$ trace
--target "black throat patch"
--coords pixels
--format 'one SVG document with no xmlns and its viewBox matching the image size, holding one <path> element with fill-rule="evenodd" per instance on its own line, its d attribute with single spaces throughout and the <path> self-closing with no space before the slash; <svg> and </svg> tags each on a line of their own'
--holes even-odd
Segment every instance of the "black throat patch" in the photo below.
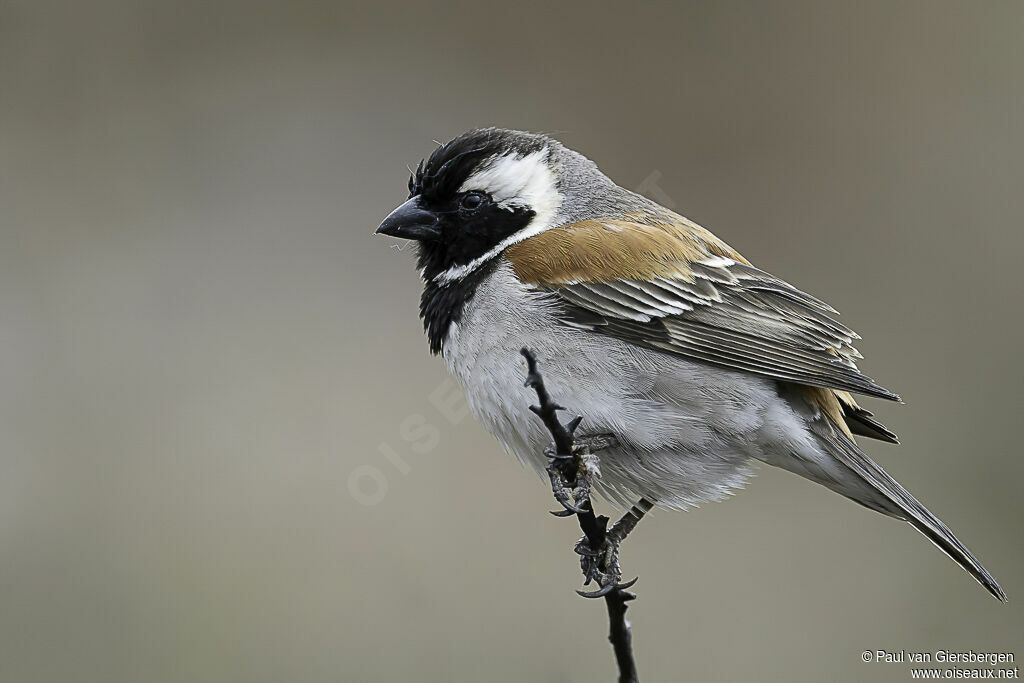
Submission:
<svg viewBox="0 0 1024 683">
<path fill-rule="evenodd" d="M 428 254 L 427 245 L 421 245 L 419 259 L 425 283 L 420 302 L 420 315 L 429 340 L 431 352 L 436 355 L 441 352 L 444 340 L 453 322 L 457 323 L 461 318 L 465 306 L 472 298 L 479 284 L 495 270 L 496 258 L 484 264 L 462 278 L 445 284 L 440 284 L 434 281 L 434 276 L 444 270 L 437 270 L 431 276 L 429 266 L 424 264 L 433 260 L 434 255 Z"/>
</svg>

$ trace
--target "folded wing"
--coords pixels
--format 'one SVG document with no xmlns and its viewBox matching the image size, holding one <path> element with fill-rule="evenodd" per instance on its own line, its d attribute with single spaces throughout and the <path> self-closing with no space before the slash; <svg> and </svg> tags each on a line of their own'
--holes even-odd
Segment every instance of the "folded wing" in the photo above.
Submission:
<svg viewBox="0 0 1024 683">
<path fill-rule="evenodd" d="M 701 227 L 675 215 L 656 216 L 631 215 L 618 220 L 585 221 L 550 230 L 511 247 L 506 254 L 522 281 L 557 295 L 564 305 L 566 323 L 696 360 L 788 382 L 863 394 L 898 401 L 899 397 L 860 372 L 855 363 L 861 356 L 852 344 L 860 336 L 835 319 L 836 311 L 826 304 L 746 262 L 743 257 Z M 851 412 L 861 431 L 872 431 L 889 441 L 890 432 L 873 421 L 865 424 L 855 418 L 870 419 L 866 411 Z"/>
</svg>

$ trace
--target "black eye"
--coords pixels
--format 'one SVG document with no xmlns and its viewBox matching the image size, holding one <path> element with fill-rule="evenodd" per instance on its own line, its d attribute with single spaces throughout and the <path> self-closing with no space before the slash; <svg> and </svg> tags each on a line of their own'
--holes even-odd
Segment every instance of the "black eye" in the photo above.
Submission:
<svg viewBox="0 0 1024 683">
<path fill-rule="evenodd" d="M 464 194 L 460 200 L 460 208 L 465 211 L 470 212 L 476 211 L 484 205 L 488 197 L 482 192 L 471 191 Z"/>
</svg>

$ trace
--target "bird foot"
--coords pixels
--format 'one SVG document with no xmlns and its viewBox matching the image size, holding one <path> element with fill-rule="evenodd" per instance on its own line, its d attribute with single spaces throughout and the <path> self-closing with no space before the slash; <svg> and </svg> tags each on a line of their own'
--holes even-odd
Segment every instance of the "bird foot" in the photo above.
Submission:
<svg viewBox="0 0 1024 683">
<path fill-rule="evenodd" d="M 614 436 L 602 434 L 586 437 L 582 437 L 574 440 L 571 455 L 559 454 L 553 443 L 545 449 L 545 454 L 548 459 L 547 471 L 549 476 L 554 497 L 565 509 L 551 512 L 555 516 L 562 517 L 585 513 L 590 507 L 590 500 L 593 480 L 600 477 L 599 461 L 594 452 L 611 447 L 617 443 Z"/>
<path fill-rule="evenodd" d="M 653 503 L 646 498 L 642 498 L 614 524 L 605 533 L 600 547 L 596 550 L 591 546 L 586 536 L 576 543 L 575 550 L 580 556 L 582 569 L 585 577 L 584 586 L 594 580 L 601 588 L 591 592 L 577 591 L 580 595 L 590 598 L 600 597 L 616 590 L 622 590 L 628 600 L 632 595 L 623 591 L 637 582 L 637 578 L 625 583 L 621 583 L 621 569 L 619 565 L 619 549 L 622 542 L 632 531 L 643 517 L 652 509 Z M 602 526 L 607 524 L 607 517 L 599 517 Z"/>
<path fill-rule="evenodd" d="M 601 597 L 616 590 L 623 590 L 629 588 L 637 582 L 637 577 L 625 583 L 621 582 L 622 575 L 619 563 L 619 549 L 623 538 L 613 532 L 614 526 L 605 536 L 600 548 L 596 551 L 590 546 L 586 537 L 580 539 L 573 550 L 580 556 L 581 568 L 585 578 L 584 585 L 588 585 L 592 582 L 596 582 L 601 588 L 594 591 L 576 591 L 581 597 L 592 598 Z"/>
</svg>

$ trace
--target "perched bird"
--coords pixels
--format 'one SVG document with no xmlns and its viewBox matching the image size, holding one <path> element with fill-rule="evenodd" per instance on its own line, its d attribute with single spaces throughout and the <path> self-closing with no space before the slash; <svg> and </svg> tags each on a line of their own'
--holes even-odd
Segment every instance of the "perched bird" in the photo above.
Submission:
<svg viewBox="0 0 1024 683">
<path fill-rule="evenodd" d="M 583 420 L 581 434 L 612 435 L 615 443 L 600 452 L 599 491 L 621 505 L 642 499 L 664 508 L 682 509 L 720 498 L 746 482 L 752 459 L 780 467 L 825 486 L 869 508 L 907 522 L 930 539 L 998 599 L 1006 600 L 1002 588 L 950 529 L 862 451 L 854 436 L 897 443 L 897 436 L 856 403 L 851 393 L 898 401 L 899 397 L 857 369 L 856 333 L 835 319 L 835 309 L 754 265 L 708 230 L 644 197 L 616 185 L 587 158 L 545 135 L 490 128 L 470 131 L 438 147 L 409 179 L 409 199 L 385 218 L 376 232 L 415 241 L 424 287 L 419 307 L 432 352 L 439 353 L 465 390 L 472 412 L 510 452 L 543 471 L 549 434 L 527 409 L 530 391 L 523 387 L 520 348 L 529 347 L 541 361 L 549 391 Z"/>
</svg>

